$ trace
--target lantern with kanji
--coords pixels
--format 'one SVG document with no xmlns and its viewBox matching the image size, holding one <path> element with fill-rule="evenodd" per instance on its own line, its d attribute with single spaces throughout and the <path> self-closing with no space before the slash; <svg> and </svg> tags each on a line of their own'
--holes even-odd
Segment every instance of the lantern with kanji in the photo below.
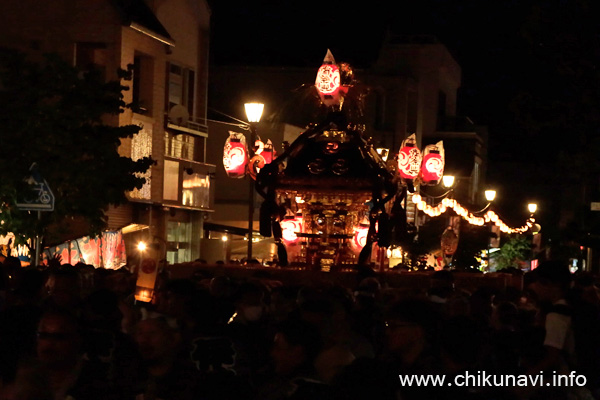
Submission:
<svg viewBox="0 0 600 400">
<path fill-rule="evenodd" d="M 224 147 L 223 164 L 228 177 L 233 178 L 243 178 L 245 175 L 247 160 L 247 154 L 245 137 L 243 134 L 229 131 L 230 135 L 227 139 Z"/>
<path fill-rule="evenodd" d="M 436 144 L 427 145 L 423 152 L 423 158 L 421 166 L 421 182 L 426 185 L 437 185 L 443 176 L 445 158 L 444 160 L 444 153 L 443 142 L 440 141 Z"/>
<path fill-rule="evenodd" d="M 418 177 L 420 170 L 422 158 L 421 153 L 416 144 L 416 135 L 412 134 L 403 141 L 398 157 L 398 168 L 401 178 L 408 180 L 413 180 Z"/>
<path fill-rule="evenodd" d="M 341 79 L 339 67 L 335 63 L 332 53 L 328 50 L 322 65 L 318 70 L 316 79 L 315 86 L 323 103 L 328 106 L 331 106 L 339 103 L 340 97 L 340 91 Z"/>
</svg>

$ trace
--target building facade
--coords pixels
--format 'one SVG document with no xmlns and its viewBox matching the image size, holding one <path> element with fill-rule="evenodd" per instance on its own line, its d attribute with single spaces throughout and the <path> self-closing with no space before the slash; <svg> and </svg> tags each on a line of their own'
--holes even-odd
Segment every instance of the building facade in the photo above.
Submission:
<svg viewBox="0 0 600 400">
<path fill-rule="evenodd" d="M 129 201 L 126 205 L 107 210 L 108 230 L 122 230 L 129 255 L 136 255 L 135 243 L 141 240 L 153 243 L 154 256 L 172 263 L 188 261 L 201 257 L 199 239 L 202 235 L 203 222 L 212 210 L 215 166 L 207 163 L 206 146 L 208 127 L 206 123 L 210 12 L 207 2 L 203 0 L 122 0 L 111 2 L 100 0 L 60 0 L 49 2 L 26 0 L 18 2 L 2 2 L 0 10 L 6 21 L 0 28 L 0 45 L 25 51 L 34 58 L 45 53 L 57 53 L 80 68 L 99 68 L 108 80 L 118 80 L 117 70 L 132 68 L 133 74 L 130 90 L 124 92 L 124 101 L 134 106 L 118 116 L 108 116 L 106 123 L 123 125 L 134 124 L 141 126 L 140 133 L 121 142 L 120 154 L 135 159 L 150 155 L 156 163 L 146 173 L 146 185 L 128 194 Z"/>
</svg>

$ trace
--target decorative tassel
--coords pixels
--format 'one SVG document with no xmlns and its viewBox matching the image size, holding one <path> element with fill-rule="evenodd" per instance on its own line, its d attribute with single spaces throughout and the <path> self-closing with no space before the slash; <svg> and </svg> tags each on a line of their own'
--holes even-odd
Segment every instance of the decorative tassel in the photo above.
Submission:
<svg viewBox="0 0 600 400">
<path fill-rule="evenodd" d="M 286 248 L 284 244 L 278 241 L 277 243 L 276 241 L 278 260 L 279 258 L 279 265 L 283 267 L 289 266 L 288 265 L 288 257 Z"/>
</svg>

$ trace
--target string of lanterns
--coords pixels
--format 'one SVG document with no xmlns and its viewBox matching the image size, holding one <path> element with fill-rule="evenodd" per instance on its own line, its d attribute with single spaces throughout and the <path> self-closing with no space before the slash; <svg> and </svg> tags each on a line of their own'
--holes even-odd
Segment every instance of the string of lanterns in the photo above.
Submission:
<svg viewBox="0 0 600 400">
<path fill-rule="evenodd" d="M 482 216 L 478 216 L 471 212 L 454 199 L 444 198 L 440 203 L 435 206 L 428 205 L 419 194 L 413 194 L 412 199 L 413 203 L 416 205 L 417 209 L 422 211 L 426 214 L 431 217 L 439 216 L 451 209 L 469 223 L 473 225 L 482 226 L 486 223 L 492 223 L 499 227 L 502 232 L 509 233 L 524 233 L 533 227 L 535 219 L 531 216 L 524 225 L 520 227 L 514 228 L 509 227 L 494 211 L 489 210 Z"/>
</svg>

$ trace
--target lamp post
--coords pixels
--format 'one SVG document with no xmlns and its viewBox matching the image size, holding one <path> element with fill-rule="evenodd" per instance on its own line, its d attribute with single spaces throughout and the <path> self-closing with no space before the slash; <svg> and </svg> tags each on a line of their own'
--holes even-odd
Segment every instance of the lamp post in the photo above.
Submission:
<svg viewBox="0 0 600 400">
<path fill-rule="evenodd" d="M 537 261 L 534 261 L 536 242 L 536 241 L 539 243 L 540 238 L 535 236 L 539 233 L 537 232 L 533 232 L 533 229 L 532 232 L 532 237 L 530 257 L 531 261 L 530 267 L 531 271 L 537 267 Z M 537 210 L 537 203 L 529 203 L 527 206 L 528 210 L 530 213 L 530 220 L 533 220 L 534 215 Z"/>
<path fill-rule="evenodd" d="M 485 207 L 484 210 L 486 210 L 491 204 L 494 200 L 496 196 L 496 191 L 492 189 L 489 189 L 484 191 L 485 198 L 488 203 Z M 487 247 L 486 251 L 487 261 L 487 269 L 489 272 L 491 262 L 490 251 L 492 236 L 493 232 L 493 228 L 494 227 L 490 226 L 490 236 L 487 241 Z"/>
<path fill-rule="evenodd" d="M 531 214 L 533 215 L 537 210 L 537 204 L 535 203 L 529 203 L 528 205 L 528 209 Z"/>
<path fill-rule="evenodd" d="M 452 188 L 454 184 L 455 178 L 453 175 L 443 175 L 442 179 L 442 183 L 444 187 L 448 189 Z"/>
<path fill-rule="evenodd" d="M 256 138 L 256 124 L 260 121 L 264 107 L 264 104 L 260 103 L 245 103 L 245 109 L 250 128 L 250 140 L 248 144 L 248 159 L 251 160 L 254 155 L 252 151 Z M 254 180 L 249 176 L 249 191 L 248 226 L 248 236 L 247 259 L 248 263 L 252 258 L 252 249 L 254 210 Z M 248 164 L 248 168 L 252 169 L 255 165 Z"/>
</svg>

